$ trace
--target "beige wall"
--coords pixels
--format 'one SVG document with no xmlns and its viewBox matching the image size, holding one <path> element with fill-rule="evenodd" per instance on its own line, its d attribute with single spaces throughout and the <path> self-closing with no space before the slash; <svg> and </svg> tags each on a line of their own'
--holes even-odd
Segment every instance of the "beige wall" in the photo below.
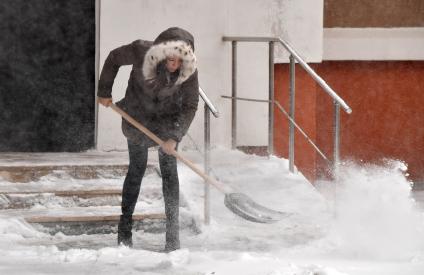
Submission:
<svg viewBox="0 0 424 275">
<path fill-rule="evenodd" d="M 139 38 L 152 40 L 162 31 L 171 26 L 180 26 L 192 32 L 195 38 L 196 52 L 199 62 L 199 79 L 201 85 L 223 115 L 218 119 L 212 118 L 211 140 L 213 144 L 229 145 L 231 132 L 230 101 L 221 97 L 221 95 L 231 95 L 231 43 L 221 41 L 224 35 L 280 36 L 290 42 L 307 61 L 320 62 L 322 55 L 322 0 L 266 0 L 262 1 L 252 0 L 214 0 L 101 0 L 100 21 L 100 69 L 110 50 Z M 247 43 L 239 46 L 239 75 L 238 79 L 240 95 L 255 98 L 267 98 L 268 84 L 267 46 Z M 267 145 L 267 111 L 266 104 L 257 103 L 253 105 L 240 103 L 239 114 L 239 145 Z M 126 150 L 126 144 L 120 128 L 120 118 L 110 110 L 100 107 L 98 122 L 98 150 Z M 124 95 L 131 67 L 127 66 L 120 69 L 113 88 L 114 99 L 119 101 Z M 189 131 L 195 142 L 201 147 L 203 143 L 203 104 L 199 104 L 199 109 Z M 287 57 L 277 48 L 276 58 L 287 63 Z M 183 141 L 182 146 L 194 146 L 187 136 Z"/>
<path fill-rule="evenodd" d="M 323 48 L 323 60 L 424 60 L 424 8 L 424 0 L 419 0 L 324 0 L 324 25 Z"/>
</svg>

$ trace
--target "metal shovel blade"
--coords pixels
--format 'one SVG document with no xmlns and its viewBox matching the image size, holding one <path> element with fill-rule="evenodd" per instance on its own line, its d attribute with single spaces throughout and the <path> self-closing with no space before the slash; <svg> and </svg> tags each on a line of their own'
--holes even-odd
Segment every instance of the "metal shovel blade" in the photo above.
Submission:
<svg viewBox="0 0 424 275">
<path fill-rule="evenodd" d="M 279 221 L 282 219 L 291 215 L 291 213 L 287 213 L 273 210 L 265 207 L 254 202 L 251 198 L 244 194 L 240 193 L 226 193 L 225 196 L 224 203 L 227 208 L 237 215 L 245 219 L 253 222 L 262 223 L 274 223 Z"/>
</svg>

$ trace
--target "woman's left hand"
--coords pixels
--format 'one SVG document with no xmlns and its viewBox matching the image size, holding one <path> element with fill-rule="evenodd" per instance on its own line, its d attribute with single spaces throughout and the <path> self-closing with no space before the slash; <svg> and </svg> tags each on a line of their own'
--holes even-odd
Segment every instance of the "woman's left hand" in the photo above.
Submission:
<svg viewBox="0 0 424 275">
<path fill-rule="evenodd" d="M 168 139 L 166 142 L 162 143 L 161 147 L 164 152 L 169 155 L 171 155 L 175 150 L 177 143 L 176 141 L 172 139 Z"/>
</svg>

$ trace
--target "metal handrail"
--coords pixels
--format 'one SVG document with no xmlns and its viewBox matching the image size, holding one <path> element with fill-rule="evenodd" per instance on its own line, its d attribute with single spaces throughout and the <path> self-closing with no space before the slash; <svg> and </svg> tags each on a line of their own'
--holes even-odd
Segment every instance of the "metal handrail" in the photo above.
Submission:
<svg viewBox="0 0 424 275">
<path fill-rule="evenodd" d="M 310 138 L 303 130 L 290 116 L 287 112 L 281 105 L 279 102 L 275 101 L 274 103 L 278 108 L 288 119 L 298 130 L 307 140 L 314 148 L 320 155 L 322 158 L 328 162 L 331 162 L 319 148 Z"/>
<path fill-rule="evenodd" d="M 204 161 L 204 167 L 205 173 L 209 175 L 211 169 L 210 168 L 210 112 L 217 118 L 219 117 L 219 112 L 208 97 L 202 88 L 199 85 L 199 93 L 204 102 Z M 204 188 L 204 218 L 205 224 L 210 224 L 210 185 L 205 183 Z"/>
<path fill-rule="evenodd" d="M 298 62 L 310 75 L 336 102 L 340 104 L 340 105 L 345 111 L 345 112 L 349 114 L 352 113 L 352 110 L 345 102 L 327 83 L 308 65 L 298 54 L 289 44 L 280 38 L 278 40 L 294 57 Z"/>
<path fill-rule="evenodd" d="M 213 104 L 207 96 L 203 89 L 199 86 L 199 93 L 201 97 L 205 103 L 208 107 L 212 114 L 217 118 L 218 118 L 220 114 L 216 107 Z"/>
<path fill-rule="evenodd" d="M 345 102 L 317 73 L 307 64 L 305 60 L 300 57 L 300 56 L 287 42 L 280 38 L 270 37 L 244 37 L 232 36 L 230 37 L 224 36 L 222 41 L 227 41 L 250 42 L 278 42 L 282 44 L 287 51 L 291 53 L 296 60 L 311 76 L 335 101 L 339 103 L 342 108 L 349 114 L 353 111 Z"/>
<path fill-rule="evenodd" d="M 298 130 L 314 148 L 319 154 L 322 158 L 328 162 L 331 162 L 319 148 L 309 137 L 297 123 L 292 119 L 288 113 L 281 105 L 278 101 L 273 101 L 261 99 L 256 99 L 240 97 L 222 96 L 221 95 L 222 98 L 238 100 L 242 101 L 255 102 L 269 103 L 270 102 L 274 103 L 278 108 L 287 118 Z"/>
<path fill-rule="evenodd" d="M 278 37 L 251 37 L 229 36 L 224 36 L 222 41 L 231 41 L 232 45 L 232 97 L 223 97 L 232 99 L 232 148 L 236 148 L 236 144 L 237 132 L 236 128 L 237 112 L 237 106 L 236 102 L 242 98 L 237 97 L 237 84 L 236 80 L 237 70 L 237 42 L 269 42 L 269 109 L 268 142 L 268 151 L 270 155 L 273 154 L 273 138 L 274 106 L 273 102 L 278 103 L 274 101 L 274 45 L 276 42 L 281 44 L 290 54 L 289 87 L 290 107 L 289 114 L 284 110 L 280 104 L 274 104 L 290 119 L 289 128 L 289 170 L 294 173 L 294 160 L 295 138 L 294 128 L 296 127 L 307 139 L 313 145 L 315 149 L 324 159 L 329 160 L 295 122 L 295 65 L 297 61 L 316 82 L 322 87 L 325 92 L 333 98 L 334 110 L 334 119 L 333 130 L 334 138 L 333 161 L 334 174 L 337 176 L 338 167 L 340 159 L 340 108 L 341 106 L 348 115 L 353 111 L 340 96 L 314 71 L 286 41 Z M 249 101 L 253 101 L 268 102 L 263 100 L 255 100 L 249 99 Z"/>
</svg>

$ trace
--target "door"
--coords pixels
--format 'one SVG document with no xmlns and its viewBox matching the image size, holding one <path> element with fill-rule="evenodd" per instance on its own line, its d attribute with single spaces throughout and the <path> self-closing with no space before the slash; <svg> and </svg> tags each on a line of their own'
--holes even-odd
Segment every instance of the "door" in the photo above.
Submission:
<svg viewBox="0 0 424 275">
<path fill-rule="evenodd" d="M 0 5 L 0 33 L 1 37 L 0 50 L 0 152 L 74 152 L 87 150 L 94 147 L 95 115 L 95 0 L 76 0 L 68 1 L 46 0 L 1 0 Z"/>
</svg>

